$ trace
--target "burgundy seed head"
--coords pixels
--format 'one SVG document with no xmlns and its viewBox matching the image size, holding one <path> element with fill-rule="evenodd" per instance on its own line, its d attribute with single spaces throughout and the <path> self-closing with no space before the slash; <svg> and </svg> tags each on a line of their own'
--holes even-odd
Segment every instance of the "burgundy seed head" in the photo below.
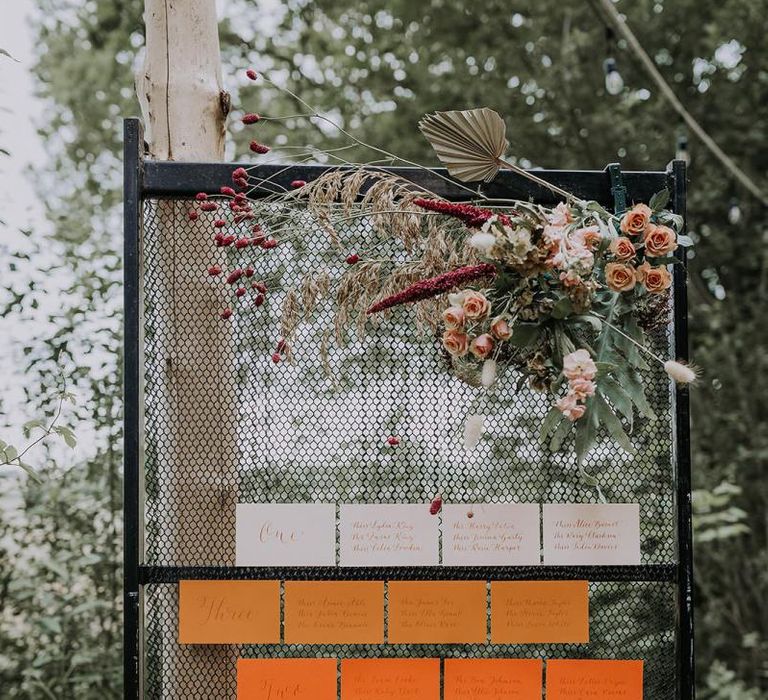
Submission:
<svg viewBox="0 0 768 700">
<path fill-rule="evenodd" d="M 236 196 L 236 193 L 234 189 L 230 187 L 226 186 L 222 186 L 220 189 L 220 193 L 223 195 L 233 197 L 231 196 Z"/>
<path fill-rule="evenodd" d="M 238 298 L 242 297 L 246 294 L 246 290 L 244 287 L 240 287 L 236 289 L 235 294 Z"/>
<path fill-rule="evenodd" d="M 251 244 L 250 243 L 250 239 L 246 238 L 240 238 L 236 240 L 234 245 L 236 249 L 241 249 L 246 247 Z"/>
<path fill-rule="evenodd" d="M 226 308 L 220 312 L 220 317 L 225 320 L 230 318 L 233 314 L 233 313 L 232 309 L 228 308 Z"/>
<path fill-rule="evenodd" d="M 223 244 L 226 246 L 231 245 L 236 239 L 235 235 L 228 235 L 223 237 Z"/>
<path fill-rule="evenodd" d="M 225 237 L 219 231 L 214 237 L 214 241 L 217 247 L 221 247 L 225 245 L 224 243 L 224 239 Z"/>
<path fill-rule="evenodd" d="M 273 363 L 278 364 L 281 360 L 282 359 L 280 354 L 276 352 L 272 354 L 271 358 Z"/>
<path fill-rule="evenodd" d="M 435 515 L 440 512 L 441 508 L 442 508 L 443 502 L 441 495 L 437 495 L 432 501 L 430 505 L 429 511 L 431 515 Z"/>
<path fill-rule="evenodd" d="M 400 438 L 399 438 L 395 436 L 389 436 L 386 441 L 389 446 L 396 446 L 400 444 Z"/>
<path fill-rule="evenodd" d="M 351 254 L 346 258 L 346 262 L 351 265 L 358 263 L 360 259 L 359 255 L 355 254 Z"/>
<path fill-rule="evenodd" d="M 252 152 L 259 154 L 265 154 L 271 151 L 269 147 L 256 141 L 252 141 L 249 147 Z"/>
<path fill-rule="evenodd" d="M 217 276 L 221 274 L 222 272 L 222 268 L 217 264 L 213 265 L 208 268 L 208 274 L 211 276 Z"/>
<path fill-rule="evenodd" d="M 262 235 L 258 235 L 260 236 L 252 237 L 251 241 L 254 246 L 262 246 L 266 239 L 266 237 Z"/>
<path fill-rule="evenodd" d="M 196 211 L 192 210 L 190 210 L 188 216 L 189 220 L 194 221 L 198 219 L 200 214 Z"/>
<path fill-rule="evenodd" d="M 238 178 L 234 180 L 235 184 L 242 189 L 247 189 L 249 185 L 247 179 L 245 178 Z"/>
<path fill-rule="evenodd" d="M 244 273 L 247 278 L 249 278 L 253 276 L 255 272 L 253 266 L 249 266 L 245 269 Z"/>
<path fill-rule="evenodd" d="M 242 118 L 242 123 L 247 125 L 254 124 L 260 121 L 261 119 L 260 115 L 253 113 L 246 113 Z"/>
<path fill-rule="evenodd" d="M 287 346 L 285 339 L 281 338 L 278 342 L 276 347 L 276 351 L 280 353 L 282 353 L 286 348 L 286 344 Z"/>
<path fill-rule="evenodd" d="M 268 239 L 263 241 L 263 243 L 261 243 L 261 247 L 266 250 L 275 248 L 278 244 L 278 241 L 274 239 Z"/>
<path fill-rule="evenodd" d="M 218 209 L 218 205 L 214 202 L 210 201 L 206 201 L 201 204 L 201 210 L 208 212 L 216 211 Z"/>
<path fill-rule="evenodd" d="M 249 79 L 254 81 L 258 79 L 258 74 L 254 69 L 250 68 L 246 70 L 246 74 Z"/>
<path fill-rule="evenodd" d="M 226 281 L 228 284 L 232 284 L 238 281 L 242 276 L 244 272 L 240 269 L 235 269 L 227 276 Z"/>
<path fill-rule="evenodd" d="M 204 192 L 200 192 L 195 195 L 195 199 L 198 201 L 204 201 L 208 199 L 208 195 Z"/>
<path fill-rule="evenodd" d="M 218 228 L 222 228 L 226 225 L 226 221 L 221 219 L 218 219 L 214 221 L 214 227 Z"/>
<path fill-rule="evenodd" d="M 266 294 L 267 290 L 267 288 L 266 284 L 262 281 L 258 281 L 258 282 L 253 283 L 253 287 L 263 294 Z"/>
<path fill-rule="evenodd" d="M 305 180 L 297 179 L 298 180 L 293 180 L 291 183 L 291 187 L 294 189 L 298 189 L 303 187 L 307 184 Z"/>
<path fill-rule="evenodd" d="M 257 308 L 258 307 L 262 306 L 265 300 L 265 298 L 263 294 L 257 294 L 254 298 L 254 304 Z"/>
<path fill-rule="evenodd" d="M 247 179 L 248 175 L 246 170 L 242 167 L 237 167 L 232 173 L 232 180 L 243 179 Z"/>
</svg>

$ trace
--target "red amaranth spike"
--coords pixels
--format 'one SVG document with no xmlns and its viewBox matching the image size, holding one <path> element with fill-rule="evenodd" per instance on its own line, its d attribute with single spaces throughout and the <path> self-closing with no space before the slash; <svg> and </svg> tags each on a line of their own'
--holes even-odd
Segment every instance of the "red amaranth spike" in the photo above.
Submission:
<svg viewBox="0 0 768 700">
<path fill-rule="evenodd" d="M 239 280 L 242 276 L 244 272 L 240 269 L 235 269 L 229 274 L 225 280 L 227 284 L 233 284 Z"/>
<path fill-rule="evenodd" d="M 464 203 L 456 203 L 443 200 L 420 198 L 414 198 L 413 204 L 427 210 L 440 213 L 457 218 L 464 222 L 469 228 L 479 228 L 489 219 L 494 216 L 497 216 L 500 222 L 505 225 L 511 225 L 511 221 L 507 215 L 499 214 L 491 210 Z"/>
<path fill-rule="evenodd" d="M 467 266 L 427 279 L 417 282 L 398 293 L 385 298 L 370 307 L 366 313 L 370 315 L 400 305 L 430 298 L 449 291 L 454 288 L 463 286 L 468 283 L 487 277 L 495 276 L 497 271 L 494 265 L 487 263 Z"/>
<path fill-rule="evenodd" d="M 232 197 L 237 195 L 234 189 L 230 187 L 226 186 L 222 186 L 220 189 L 220 193 L 223 195 Z"/>
<path fill-rule="evenodd" d="M 208 274 L 211 276 L 217 276 L 221 274 L 222 272 L 222 268 L 217 264 L 213 265 L 208 268 Z"/>
<path fill-rule="evenodd" d="M 242 123 L 248 125 L 254 124 L 260 121 L 261 119 L 260 115 L 253 113 L 246 113 L 242 118 Z"/>
</svg>

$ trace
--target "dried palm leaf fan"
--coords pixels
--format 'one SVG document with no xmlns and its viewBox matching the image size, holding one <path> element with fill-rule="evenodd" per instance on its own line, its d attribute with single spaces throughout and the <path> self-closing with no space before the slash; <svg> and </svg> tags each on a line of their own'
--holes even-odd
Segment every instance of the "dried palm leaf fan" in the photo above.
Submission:
<svg viewBox="0 0 768 700">
<path fill-rule="evenodd" d="M 424 116 L 418 126 L 450 174 L 462 182 L 492 181 L 503 166 L 570 200 L 578 200 L 574 195 L 502 159 L 509 143 L 505 136 L 506 126 L 500 115 L 489 107 L 472 110 L 440 112 Z"/>
</svg>

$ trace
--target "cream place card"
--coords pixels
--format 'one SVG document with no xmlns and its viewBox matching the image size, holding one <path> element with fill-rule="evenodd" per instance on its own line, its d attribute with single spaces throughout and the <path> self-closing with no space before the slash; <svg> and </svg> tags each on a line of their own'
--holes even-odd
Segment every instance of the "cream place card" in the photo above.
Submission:
<svg viewBox="0 0 768 700">
<path fill-rule="evenodd" d="M 340 506 L 340 567 L 367 566 L 439 565 L 439 517 L 430 514 L 427 506 L 423 504 L 356 504 Z"/>
<path fill-rule="evenodd" d="M 449 566 L 483 566 L 536 565 L 540 563 L 539 504 L 510 504 L 452 504 L 443 506 L 443 564 Z"/>
<path fill-rule="evenodd" d="M 639 504 L 543 504 L 544 563 L 550 565 L 636 565 L 641 563 L 640 542 Z"/>
<path fill-rule="evenodd" d="M 334 566 L 336 562 L 335 551 L 336 534 L 335 505 L 331 504 L 236 504 L 236 566 Z"/>
</svg>

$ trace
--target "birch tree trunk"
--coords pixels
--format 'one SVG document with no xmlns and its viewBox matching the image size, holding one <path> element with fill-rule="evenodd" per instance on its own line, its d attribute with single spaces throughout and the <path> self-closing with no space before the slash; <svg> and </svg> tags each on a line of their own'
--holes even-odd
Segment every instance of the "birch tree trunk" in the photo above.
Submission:
<svg viewBox="0 0 768 700">
<path fill-rule="evenodd" d="M 148 436 L 158 442 L 157 489 L 150 509 L 157 542 L 156 563 L 167 565 L 234 565 L 234 508 L 237 461 L 235 355 L 230 326 L 217 319 L 222 303 L 205 271 L 218 255 L 211 239 L 211 222 L 205 214 L 196 223 L 188 220 L 189 203 L 167 200 L 156 203 L 153 235 L 159 236 L 152 274 L 159 276 L 154 313 L 163 320 L 156 324 L 155 341 L 161 355 L 160 400 L 150 409 L 161 417 L 162 435 Z M 137 90 L 143 113 L 146 137 L 151 157 L 158 160 L 219 161 L 224 157 L 224 129 L 229 100 L 223 91 L 215 0 L 145 0 L 146 60 L 137 77 Z M 163 615 L 156 634 L 162 637 L 162 658 L 155 668 L 162 669 L 162 697 L 170 699 L 235 697 L 236 653 L 231 647 L 177 645 L 177 586 L 159 586 L 148 598 L 148 605 Z"/>
</svg>

